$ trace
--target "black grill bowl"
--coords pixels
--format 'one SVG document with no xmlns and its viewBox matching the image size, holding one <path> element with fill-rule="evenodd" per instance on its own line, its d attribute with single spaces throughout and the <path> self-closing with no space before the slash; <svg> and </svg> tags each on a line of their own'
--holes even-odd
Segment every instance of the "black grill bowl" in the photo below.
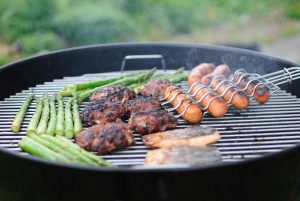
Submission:
<svg viewBox="0 0 300 201">
<path fill-rule="evenodd" d="M 0 201 L 27 200 L 35 201 L 46 200 L 111 200 L 120 201 L 127 200 L 132 201 L 139 200 L 203 200 L 218 201 L 222 200 L 265 201 L 283 201 L 296 200 L 298 195 L 300 170 L 300 147 L 296 146 L 283 151 L 255 159 L 232 163 L 226 163 L 205 168 L 167 169 L 139 169 L 117 168 L 112 169 L 100 168 L 95 169 L 87 167 L 60 164 L 29 156 L 25 156 L 0 148 Z M 96 73 L 119 70 L 122 60 L 126 55 L 159 54 L 164 56 L 168 69 L 174 69 L 184 65 L 189 69 L 202 62 L 211 62 L 216 64 L 227 63 L 235 69 L 243 68 L 249 71 L 264 74 L 279 70 L 285 67 L 297 66 L 296 64 L 255 52 L 232 48 L 217 46 L 188 45 L 183 44 L 111 44 L 85 47 L 65 50 L 34 57 L 5 66 L 0 69 L 1 100 L 29 87 L 66 76 L 74 76 L 89 73 Z M 143 62 L 137 61 L 127 62 L 126 69 L 131 70 L 159 66 L 159 62 L 144 60 Z M 299 82 L 295 82 L 291 85 L 286 85 L 282 87 L 300 98 Z"/>
</svg>

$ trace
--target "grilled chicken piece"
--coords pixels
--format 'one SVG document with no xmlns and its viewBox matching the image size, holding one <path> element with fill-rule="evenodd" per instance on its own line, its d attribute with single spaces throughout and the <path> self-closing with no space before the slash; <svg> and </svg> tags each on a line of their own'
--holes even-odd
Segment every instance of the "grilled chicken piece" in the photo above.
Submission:
<svg viewBox="0 0 300 201">
<path fill-rule="evenodd" d="M 164 93 L 166 88 L 171 85 L 170 81 L 168 80 L 151 80 L 153 81 L 149 81 L 140 91 L 141 95 L 146 96 L 152 96 L 160 98 L 160 99 L 164 97 Z"/>
<path fill-rule="evenodd" d="M 145 161 L 145 165 L 149 165 L 172 164 L 183 164 L 193 166 L 203 166 L 221 162 L 221 157 L 220 153 L 217 148 L 211 147 L 204 147 L 184 146 L 177 146 L 179 147 L 164 148 L 148 151 L 146 157 Z"/>
<path fill-rule="evenodd" d="M 124 106 L 120 101 L 113 99 L 101 99 L 99 100 L 93 101 L 88 104 L 81 113 L 81 118 L 84 124 L 87 125 L 93 125 L 99 123 L 103 123 L 121 121 L 121 118 L 126 114 L 126 110 Z"/>
<path fill-rule="evenodd" d="M 153 110 L 149 110 L 137 111 L 132 112 L 131 116 L 129 120 L 129 124 L 131 128 L 142 134 L 146 134 L 158 132 L 163 131 L 174 128 L 177 124 L 177 119 L 164 110 L 160 110 L 154 109 Z"/>
<path fill-rule="evenodd" d="M 101 124 L 95 125 L 83 131 L 76 136 L 76 143 L 81 147 L 87 150 L 94 151 L 99 152 L 97 153 L 103 154 L 111 152 L 111 151 L 124 148 L 135 143 L 134 137 L 130 129 L 128 124 L 120 122 L 121 123 L 113 123 Z"/>
<path fill-rule="evenodd" d="M 159 101 L 154 97 L 149 97 L 141 96 L 134 99 L 127 101 L 125 104 L 126 109 L 128 116 L 134 111 L 139 111 L 153 109 L 159 109 L 161 106 Z"/>
<path fill-rule="evenodd" d="M 220 139 L 220 135 L 216 129 L 209 127 L 195 126 L 187 128 L 156 133 L 143 136 L 143 141 L 147 147 L 166 147 L 181 146 L 185 145 L 196 146 L 200 147 L 203 146 L 216 142 Z"/>
<path fill-rule="evenodd" d="M 134 98 L 136 94 L 135 94 L 134 90 L 124 86 L 108 86 L 110 87 L 105 87 L 94 92 L 90 98 L 91 101 L 93 101 L 101 99 L 107 99 L 107 98 L 111 99 L 115 99 L 120 101 L 124 103 L 126 101 Z"/>
</svg>

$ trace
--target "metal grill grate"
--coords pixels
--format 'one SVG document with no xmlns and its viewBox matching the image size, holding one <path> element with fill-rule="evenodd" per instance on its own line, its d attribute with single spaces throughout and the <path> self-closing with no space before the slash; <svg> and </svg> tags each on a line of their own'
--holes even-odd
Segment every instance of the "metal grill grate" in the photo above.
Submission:
<svg viewBox="0 0 300 201">
<path fill-rule="evenodd" d="M 260 105 L 253 100 L 250 105 L 246 110 L 238 112 L 231 108 L 224 118 L 214 118 L 207 115 L 204 119 L 201 124 L 211 126 L 217 128 L 220 132 L 222 139 L 215 145 L 221 152 L 223 162 L 229 162 L 243 160 L 250 158 L 259 157 L 265 154 L 277 152 L 287 147 L 295 146 L 300 140 L 300 99 L 282 90 L 278 90 L 270 99 L 266 105 Z M 63 86 L 86 81 L 116 76 L 120 75 L 120 73 L 103 73 L 101 74 L 88 74 L 77 77 L 67 77 L 42 84 L 16 94 L 0 102 L 0 147 L 23 154 L 18 146 L 18 142 L 25 134 L 30 119 L 35 110 L 36 102 L 32 102 L 25 117 L 20 133 L 15 134 L 10 131 L 10 126 L 14 116 L 31 90 L 36 94 L 36 97 L 41 97 L 45 91 L 50 95 L 57 93 Z M 139 134 L 135 133 L 136 145 L 127 148 L 102 157 L 115 164 L 120 166 L 137 165 L 143 164 L 144 158 L 148 149 L 143 143 Z M 189 126 L 184 120 L 180 119 L 177 128 L 183 128 Z M 186 82 L 179 83 L 185 91 L 189 90 Z M 81 109 L 87 104 L 82 103 Z"/>
</svg>

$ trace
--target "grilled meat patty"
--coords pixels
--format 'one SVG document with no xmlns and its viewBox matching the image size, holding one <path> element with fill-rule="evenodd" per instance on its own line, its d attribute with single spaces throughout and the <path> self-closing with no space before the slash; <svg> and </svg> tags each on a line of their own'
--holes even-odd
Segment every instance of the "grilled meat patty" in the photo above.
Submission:
<svg viewBox="0 0 300 201">
<path fill-rule="evenodd" d="M 161 106 L 159 101 L 154 97 L 149 97 L 141 96 L 134 99 L 132 99 L 128 101 L 124 104 L 126 108 L 127 114 L 129 117 L 133 111 L 139 111 L 153 109 L 159 109 Z"/>
<path fill-rule="evenodd" d="M 121 122 L 117 123 L 113 123 L 101 124 L 95 125 L 83 131 L 76 136 L 76 143 L 81 147 L 87 150 L 94 151 L 99 152 L 97 153 L 103 154 L 111 152 L 111 151 L 124 148 L 135 143 L 134 137 L 130 129 L 128 124 Z"/>
<path fill-rule="evenodd" d="M 171 85 L 170 81 L 168 80 L 151 80 L 153 81 L 149 81 L 140 91 L 141 95 L 146 96 L 152 96 L 160 98 L 162 98 L 164 97 L 164 93 L 166 88 Z"/>
<path fill-rule="evenodd" d="M 129 120 L 129 124 L 131 128 L 142 134 L 146 134 L 163 131 L 174 128 L 177 124 L 177 119 L 164 110 L 161 110 L 154 109 L 150 110 L 136 111 L 132 112 L 131 116 Z"/>
<path fill-rule="evenodd" d="M 124 106 L 119 100 L 113 99 L 100 99 L 91 102 L 87 105 L 81 113 L 81 118 L 84 124 L 87 125 L 93 125 L 99 123 L 104 123 L 111 122 L 120 121 L 122 117 L 126 114 L 126 110 Z"/>
<path fill-rule="evenodd" d="M 215 142 L 219 140 L 220 139 L 220 135 L 216 129 L 211 127 L 195 126 L 187 128 L 171 130 L 169 131 L 160 132 L 143 136 L 143 141 L 147 147 L 166 147 L 181 146 L 185 145 L 196 146 L 201 147 Z"/>
<path fill-rule="evenodd" d="M 126 102 L 128 100 L 132 99 L 136 96 L 135 92 L 131 89 L 127 87 L 123 86 L 108 86 L 110 87 L 105 87 L 94 92 L 90 98 L 91 101 L 93 101 L 101 99 L 105 99 L 109 98 L 110 99 L 114 99 L 118 100 L 122 102 Z"/>
<path fill-rule="evenodd" d="M 221 155 L 219 151 L 214 147 L 206 147 L 184 146 L 175 146 L 177 147 L 163 148 L 157 149 L 149 151 L 148 151 L 146 156 L 145 163 L 146 165 L 150 165 L 173 164 L 183 164 L 191 166 L 203 166 L 210 165 L 212 164 L 221 162 Z"/>
</svg>

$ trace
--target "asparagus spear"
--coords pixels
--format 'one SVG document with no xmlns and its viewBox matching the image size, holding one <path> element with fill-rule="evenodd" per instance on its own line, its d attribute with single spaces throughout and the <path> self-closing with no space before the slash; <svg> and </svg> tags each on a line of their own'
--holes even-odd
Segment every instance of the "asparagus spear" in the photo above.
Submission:
<svg viewBox="0 0 300 201">
<path fill-rule="evenodd" d="M 69 161 L 71 160 L 66 157 L 53 151 L 41 144 L 30 138 L 25 136 L 22 139 L 19 143 L 19 145 L 23 151 L 27 152 L 33 155 L 41 157 L 47 159 L 55 161 L 71 162 Z"/>
<path fill-rule="evenodd" d="M 73 162 L 82 163 L 77 156 L 74 155 L 65 150 L 53 143 L 44 139 L 39 136 L 31 133 L 29 137 L 42 145 L 48 148 L 57 153 L 59 153 L 70 159 Z"/>
<path fill-rule="evenodd" d="M 73 117 L 74 127 L 74 134 L 76 134 L 82 131 L 82 129 L 83 129 L 81 120 L 80 116 L 78 103 L 78 99 L 76 99 L 73 101 L 72 110 Z"/>
<path fill-rule="evenodd" d="M 49 106 L 48 95 L 46 94 L 44 94 L 43 98 L 43 102 L 44 104 L 41 118 L 37 128 L 37 134 L 41 134 L 46 133 L 48 121 L 49 119 L 50 110 Z"/>
<path fill-rule="evenodd" d="M 55 96 L 52 96 L 50 100 L 50 119 L 48 125 L 48 127 L 46 131 L 46 134 L 54 136 L 53 135 L 55 134 L 56 124 L 56 113 L 55 100 Z"/>
<path fill-rule="evenodd" d="M 37 128 L 40 118 L 43 108 L 43 101 L 40 99 L 38 99 L 37 102 L 36 110 L 30 121 L 28 126 L 27 131 L 26 133 L 28 134 L 35 133 L 37 132 Z"/>
<path fill-rule="evenodd" d="M 56 121 L 56 127 L 55 134 L 58 135 L 63 135 L 64 133 L 64 104 L 61 96 L 59 94 L 57 97 L 58 109 Z"/>
<path fill-rule="evenodd" d="M 68 152 L 73 154 L 74 155 L 78 157 L 78 159 L 84 163 L 89 164 L 94 166 L 98 165 L 98 164 L 89 158 L 82 154 L 81 153 L 81 152 L 77 150 L 65 143 L 57 137 L 59 137 L 60 136 L 54 137 L 47 135 L 41 135 L 41 139 L 42 138 L 55 144 Z"/>
<path fill-rule="evenodd" d="M 71 109 L 72 99 L 71 99 L 66 103 L 65 110 L 65 116 L 64 127 L 65 127 L 64 131 L 64 135 L 68 138 L 70 139 L 73 138 L 74 134 L 74 130 L 72 114 Z"/>
<path fill-rule="evenodd" d="M 116 81 L 109 84 L 92 89 L 79 95 L 80 102 L 88 98 L 96 91 L 104 87 L 109 86 L 122 85 L 127 86 L 133 84 L 133 83 L 142 82 L 146 80 L 149 80 L 156 70 L 156 68 L 154 68 L 146 72 L 139 74 L 138 74 L 134 76 L 126 77 L 122 79 Z"/>
<path fill-rule="evenodd" d="M 150 80 L 158 80 L 169 79 L 171 77 L 175 76 L 184 72 L 184 67 L 181 67 L 177 69 L 176 70 L 174 73 L 170 74 L 161 74 L 157 76 L 152 77 Z"/>
<path fill-rule="evenodd" d="M 176 83 L 180 82 L 184 80 L 186 80 L 187 77 L 187 73 L 183 73 L 179 74 L 176 76 L 169 78 L 169 81 L 172 83 Z"/>
<path fill-rule="evenodd" d="M 69 140 L 66 138 L 62 136 L 56 136 L 60 141 L 66 144 L 66 146 L 70 147 L 77 150 L 83 155 L 91 159 L 101 166 L 112 167 L 113 165 L 109 162 L 95 155 L 94 154 L 83 149 L 79 146 L 77 144 L 73 143 Z"/>
<path fill-rule="evenodd" d="M 11 126 L 11 130 L 15 133 L 19 132 L 20 130 L 21 125 L 27 110 L 27 109 L 32 101 L 34 96 L 33 93 L 31 96 L 30 94 L 22 105 L 20 109 L 16 115 L 13 122 Z"/>
</svg>

